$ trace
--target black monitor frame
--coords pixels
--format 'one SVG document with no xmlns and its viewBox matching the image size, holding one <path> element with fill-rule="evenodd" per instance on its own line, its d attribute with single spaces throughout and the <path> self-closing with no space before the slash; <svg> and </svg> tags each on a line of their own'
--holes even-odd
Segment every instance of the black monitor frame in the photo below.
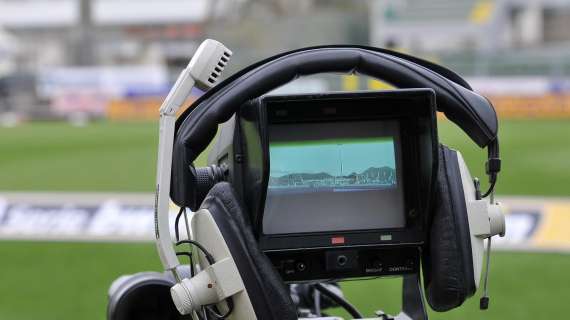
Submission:
<svg viewBox="0 0 570 320">
<path fill-rule="evenodd" d="M 259 139 L 262 145 L 262 150 L 264 167 L 261 181 L 259 202 L 255 206 L 252 216 L 261 249 L 267 251 L 335 247 L 342 246 L 397 245 L 422 245 L 425 239 L 425 226 L 427 219 L 427 206 L 431 192 L 436 160 L 437 133 L 435 114 L 435 99 L 433 91 L 429 89 L 409 89 L 405 90 L 365 92 L 308 94 L 299 95 L 267 96 L 259 99 L 251 105 L 259 116 Z M 263 212 L 269 174 L 269 152 L 268 129 L 271 124 L 300 123 L 312 123 L 340 121 L 369 121 L 371 120 L 397 120 L 400 124 L 401 151 L 404 186 L 405 215 L 406 226 L 402 228 L 304 233 L 265 235 L 262 231 Z M 333 244 L 332 238 L 344 237 L 342 243 Z M 426 166 L 426 162 L 433 165 Z"/>
<path fill-rule="evenodd" d="M 247 209 L 249 218 L 260 247 L 267 255 L 286 281 L 300 281 L 330 278 L 406 274 L 418 272 L 421 248 L 426 241 L 429 208 L 432 202 L 438 166 L 438 145 L 435 94 L 432 89 L 405 89 L 401 90 L 346 92 L 295 95 L 265 96 L 250 101 L 241 107 L 236 116 L 223 126 L 216 145 L 210 154 L 209 163 L 228 167 L 228 177 Z M 405 228 L 341 231 L 263 235 L 263 217 L 269 174 L 269 150 L 268 131 L 271 124 L 300 123 L 312 123 L 340 121 L 398 120 L 400 133 L 405 209 Z M 356 259 L 357 264 L 350 268 L 340 269 L 326 262 L 341 256 Z M 308 266 L 304 272 L 293 271 L 304 265 Z M 379 262 L 383 264 L 383 268 L 372 267 Z"/>
</svg>

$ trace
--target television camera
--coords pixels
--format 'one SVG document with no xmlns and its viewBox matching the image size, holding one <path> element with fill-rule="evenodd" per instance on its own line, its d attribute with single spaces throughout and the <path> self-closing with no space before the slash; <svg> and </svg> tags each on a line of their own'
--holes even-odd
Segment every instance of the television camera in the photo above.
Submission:
<svg viewBox="0 0 570 320">
<path fill-rule="evenodd" d="M 458 307 L 477 291 L 483 268 L 484 242 L 487 238 L 487 264 L 481 308 L 486 310 L 488 303 L 486 289 L 491 237 L 505 233 L 504 218 L 499 205 L 492 198 L 500 167 L 497 118 L 491 102 L 473 91 L 466 81 L 446 68 L 411 56 L 379 48 L 358 46 L 325 46 L 305 48 L 277 55 L 249 66 L 215 85 L 231 55 L 230 51 L 218 42 L 207 40 L 198 50 L 161 107 L 161 117 L 155 222 L 157 248 L 167 274 L 150 277 L 170 290 L 175 308 L 162 307 L 164 318 L 177 319 L 181 314 L 194 319 L 293 319 L 322 316 L 321 305 L 341 305 L 355 318 L 364 318 L 342 295 L 335 282 L 343 279 L 394 276 L 404 277 L 402 312 L 394 317 L 377 312 L 375 319 L 427 319 L 424 300 L 436 311 L 446 311 Z M 360 73 L 389 82 L 400 89 L 383 91 L 333 92 L 292 95 L 271 95 L 270 91 L 300 76 L 331 72 Z M 484 193 L 477 179 L 472 178 L 460 152 L 439 144 L 436 111 L 441 111 L 456 124 L 480 147 L 488 150 L 487 171 L 490 187 Z M 125 319 L 116 316 L 127 291 L 150 280 L 135 277 L 114 286 L 108 318 Z M 195 84 L 208 90 L 176 119 L 176 113 Z M 171 237 L 168 209 L 170 199 L 181 208 L 175 220 L 175 242 Z M 206 167 L 196 168 L 193 162 L 214 139 Z M 180 264 L 178 256 L 190 257 L 189 265 Z M 181 238 L 179 228 L 184 229 L 185 239 Z M 163 296 L 156 293 L 146 298 Z"/>
</svg>

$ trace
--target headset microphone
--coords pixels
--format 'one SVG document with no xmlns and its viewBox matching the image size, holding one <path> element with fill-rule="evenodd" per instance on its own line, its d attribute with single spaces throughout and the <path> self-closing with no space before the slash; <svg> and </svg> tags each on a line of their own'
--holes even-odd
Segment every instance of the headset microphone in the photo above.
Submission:
<svg viewBox="0 0 570 320">
<path fill-rule="evenodd" d="M 505 224 L 504 216 L 502 214 L 498 215 L 497 213 L 493 214 L 489 214 L 489 219 L 493 229 L 491 233 L 492 235 L 487 238 L 485 272 L 483 282 L 483 295 L 480 299 L 480 310 L 487 310 L 489 306 L 490 298 L 488 294 L 488 281 L 490 269 L 491 246 L 492 236 L 497 234 L 502 237 L 504 236 L 506 231 Z M 492 208 L 499 208 L 501 204 L 495 202 L 494 195 L 494 190 L 492 190 L 489 199 L 489 203 Z"/>
<path fill-rule="evenodd" d="M 187 99 L 194 86 L 206 90 L 214 86 L 218 81 L 232 54 L 222 43 L 207 38 L 199 47 L 186 68 L 182 72 L 160 108 L 160 124 L 157 179 L 155 211 L 155 233 L 157 246 L 161 261 L 165 269 L 172 272 L 177 283 L 171 290 L 174 302 L 181 313 L 187 314 L 206 304 L 211 304 L 220 301 L 219 289 L 203 284 L 215 282 L 216 277 L 222 269 L 225 273 L 232 268 L 233 263 L 224 259 L 203 270 L 191 279 L 181 279 L 177 268 L 180 264 L 175 252 L 169 230 L 169 200 L 171 177 L 171 170 L 176 113 Z M 199 174 L 206 180 L 218 179 L 222 172 L 219 168 L 212 167 Z"/>
</svg>

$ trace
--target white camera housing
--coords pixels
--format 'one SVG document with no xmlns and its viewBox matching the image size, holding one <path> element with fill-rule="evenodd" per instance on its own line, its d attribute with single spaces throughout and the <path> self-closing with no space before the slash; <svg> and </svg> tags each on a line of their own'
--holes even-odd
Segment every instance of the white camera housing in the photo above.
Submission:
<svg viewBox="0 0 570 320">
<path fill-rule="evenodd" d="M 198 254 L 198 263 L 202 270 L 194 277 L 186 279 L 172 287 L 171 292 L 174 303 L 181 314 L 188 314 L 204 305 L 216 304 L 221 312 L 227 312 L 227 304 L 223 301 L 229 297 L 233 298 L 233 310 L 227 318 L 229 320 L 236 319 L 256 319 L 255 311 L 245 288 L 241 277 L 222 234 L 210 213 L 207 209 L 201 209 L 192 215 L 191 224 L 193 239 L 203 245 L 210 253 L 216 262 L 210 266 L 202 252 Z"/>
</svg>

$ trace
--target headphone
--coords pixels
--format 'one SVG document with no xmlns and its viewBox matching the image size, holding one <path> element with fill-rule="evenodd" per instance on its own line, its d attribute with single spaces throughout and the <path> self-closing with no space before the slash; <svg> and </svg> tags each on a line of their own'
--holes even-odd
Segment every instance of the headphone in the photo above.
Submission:
<svg viewBox="0 0 570 320">
<path fill-rule="evenodd" d="M 498 120 L 492 104 L 484 97 L 474 92 L 467 82 L 455 73 L 441 66 L 404 54 L 374 47 L 334 45 L 304 48 L 280 54 L 254 64 L 231 76 L 204 94 L 177 119 L 172 164 L 171 198 L 177 205 L 195 210 L 202 208 L 209 210 L 223 235 L 250 297 L 258 319 L 296 319 L 295 308 L 282 282 L 268 260 L 258 247 L 245 211 L 230 184 L 221 181 L 208 190 L 201 190 L 196 181 L 203 178 L 194 167 L 193 162 L 215 136 L 218 125 L 230 119 L 246 101 L 256 98 L 299 77 L 320 73 L 359 73 L 385 81 L 399 88 L 431 88 L 435 91 L 437 108 L 464 131 L 479 147 L 488 149 L 486 168 L 490 184 L 489 190 L 483 194 L 469 180 L 466 185 L 462 172 L 463 160 L 457 152 L 442 145 L 439 149 L 438 170 L 430 207 L 430 225 L 428 237 L 422 256 L 425 292 L 429 304 L 435 311 L 445 311 L 459 306 L 476 291 L 479 268 L 474 267 L 472 255 L 472 234 L 469 221 L 468 204 L 465 195 L 470 194 L 470 199 L 480 199 L 492 193 L 500 168 L 498 137 Z"/>
</svg>

